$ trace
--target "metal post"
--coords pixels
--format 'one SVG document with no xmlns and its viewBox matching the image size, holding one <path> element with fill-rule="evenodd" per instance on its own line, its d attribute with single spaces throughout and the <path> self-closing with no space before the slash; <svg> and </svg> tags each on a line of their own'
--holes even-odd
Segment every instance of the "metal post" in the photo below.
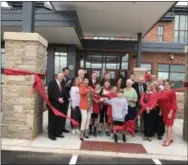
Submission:
<svg viewBox="0 0 188 165">
<path fill-rule="evenodd" d="M 141 45 L 142 44 L 141 41 L 142 33 L 138 33 L 138 37 L 137 50 L 136 63 L 136 67 L 140 67 L 141 57 L 142 50 Z"/>
<path fill-rule="evenodd" d="M 22 32 L 34 32 L 34 25 L 35 9 L 35 1 L 25 1 L 24 3 L 23 1 L 22 12 Z"/>
</svg>

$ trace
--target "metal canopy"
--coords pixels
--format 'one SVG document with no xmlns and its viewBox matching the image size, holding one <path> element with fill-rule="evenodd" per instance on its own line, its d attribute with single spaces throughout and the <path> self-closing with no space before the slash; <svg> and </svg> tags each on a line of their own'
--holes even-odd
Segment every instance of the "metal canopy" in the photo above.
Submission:
<svg viewBox="0 0 188 165">
<path fill-rule="evenodd" d="M 58 1 L 56 2 L 51 2 L 54 7 L 56 11 L 75 10 L 77 13 L 82 29 L 84 36 L 103 36 L 114 37 L 112 36 L 121 37 L 137 37 L 138 32 L 144 35 L 153 27 L 172 6 L 176 4 L 176 2 L 159 2 L 161 1 L 155 2 L 73 2 L 69 1 L 69 2 Z"/>
</svg>

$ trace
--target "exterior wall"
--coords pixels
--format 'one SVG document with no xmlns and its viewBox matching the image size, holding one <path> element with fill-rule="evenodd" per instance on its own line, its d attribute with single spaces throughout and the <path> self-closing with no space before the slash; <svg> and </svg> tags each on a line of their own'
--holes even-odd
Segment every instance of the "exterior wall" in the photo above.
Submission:
<svg viewBox="0 0 188 165">
<path fill-rule="evenodd" d="M 157 42 L 158 31 L 158 27 L 162 25 L 163 27 L 164 25 L 164 40 L 162 41 L 167 42 L 173 42 L 174 40 L 174 21 L 172 22 L 161 22 L 157 23 L 151 31 L 147 33 L 147 35 L 145 37 L 145 41 Z"/>
<path fill-rule="evenodd" d="M 158 72 L 158 65 L 159 63 L 168 64 L 185 64 L 185 55 L 183 54 L 173 54 L 174 58 L 172 61 L 169 56 L 170 56 L 170 53 L 149 53 L 143 52 L 142 55 L 141 59 L 141 63 L 151 63 L 152 65 L 152 74 L 157 74 Z M 136 59 L 135 54 L 131 54 L 132 56 L 130 57 L 129 64 L 129 68 L 130 72 L 132 72 L 134 67 L 136 67 Z"/>
</svg>

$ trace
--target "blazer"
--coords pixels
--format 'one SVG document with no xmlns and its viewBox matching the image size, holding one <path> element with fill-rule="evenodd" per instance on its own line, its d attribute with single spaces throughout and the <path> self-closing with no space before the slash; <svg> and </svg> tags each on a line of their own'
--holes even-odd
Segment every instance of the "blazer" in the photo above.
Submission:
<svg viewBox="0 0 188 165">
<path fill-rule="evenodd" d="M 48 88 L 48 98 L 53 107 L 60 110 L 62 107 L 62 106 L 64 103 L 63 104 L 59 103 L 58 99 L 61 97 L 64 99 L 66 98 L 65 93 L 66 95 L 65 90 L 62 86 L 62 91 L 60 91 L 59 87 L 55 79 L 53 80 L 50 82 L 49 81 Z"/>
<path fill-rule="evenodd" d="M 97 78 L 95 83 L 93 85 L 93 83 L 92 79 L 89 79 L 89 86 L 93 87 L 94 88 L 96 84 L 100 84 L 100 79 Z"/>
</svg>

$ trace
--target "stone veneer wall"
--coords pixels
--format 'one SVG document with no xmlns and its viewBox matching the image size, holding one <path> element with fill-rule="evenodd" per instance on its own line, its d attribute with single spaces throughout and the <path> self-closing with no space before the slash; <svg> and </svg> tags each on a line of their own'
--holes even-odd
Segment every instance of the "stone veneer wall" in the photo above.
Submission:
<svg viewBox="0 0 188 165">
<path fill-rule="evenodd" d="M 3 96 L 3 100 L 2 107 L 3 111 L 2 128 L 2 137 L 10 138 L 27 139 L 31 139 L 37 136 L 42 130 L 42 116 L 44 107 L 44 103 L 41 97 L 38 92 L 33 95 L 32 92 L 32 87 L 34 80 L 34 75 L 16 76 L 4 75 Z M 47 53 L 47 41 L 40 36 L 36 33 L 14 33 L 10 32 L 4 34 L 5 44 L 5 48 L 4 67 L 7 68 L 20 69 L 40 73 L 45 73 L 46 68 L 44 60 Z"/>
<path fill-rule="evenodd" d="M 177 100 L 177 104 L 178 108 L 176 116 L 177 119 L 183 119 L 184 117 L 184 93 L 182 92 L 177 92 L 176 95 Z"/>
</svg>

